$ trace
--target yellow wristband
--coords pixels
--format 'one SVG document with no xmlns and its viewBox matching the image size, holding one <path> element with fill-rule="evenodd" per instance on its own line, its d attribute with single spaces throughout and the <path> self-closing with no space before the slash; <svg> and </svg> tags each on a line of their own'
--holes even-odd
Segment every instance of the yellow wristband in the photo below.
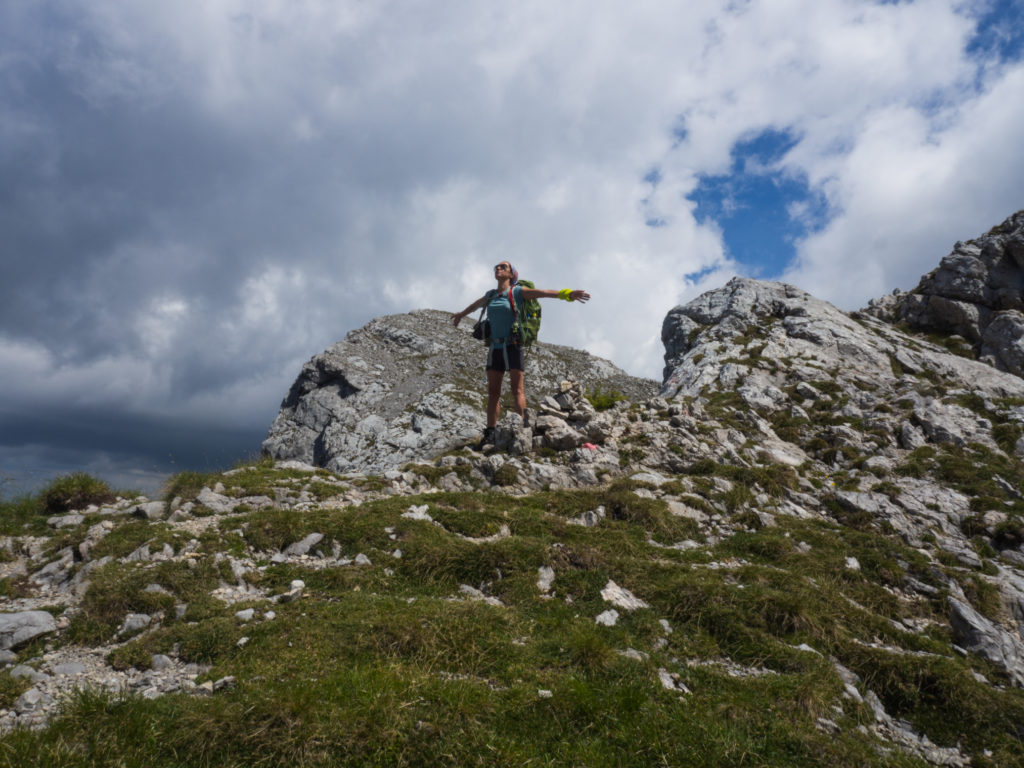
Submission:
<svg viewBox="0 0 1024 768">
<path fill-rule="evenodd" d="M 561 289 L 558 293 L 558 297 L 563 300 L 568 301 L 574 301 L 571 295 L 572 291 L 571 289 Z"/>
</svg>

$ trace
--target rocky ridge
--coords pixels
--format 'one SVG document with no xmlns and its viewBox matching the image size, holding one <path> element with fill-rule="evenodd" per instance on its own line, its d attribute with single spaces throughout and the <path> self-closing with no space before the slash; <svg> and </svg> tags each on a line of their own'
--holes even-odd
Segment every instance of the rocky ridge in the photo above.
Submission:
<svg viewBox="0 0 1024 768">
<path fill-rule="evenodd" d="M 970 241 L 956 243 L 951 253 L 942 259 L 940 265 L 922 278 L 918 286 L 910 292 L 895 291 L 890 295 L 874 301 L 864 311 L 889 322 L 902 322 L 914 329 L 939 333 L 945 345 L 960 354 L 974 356 L 1001 370 L 1024 376 L 1024 211 L 1019 211 L 981 237 Z"/>
<path fill-rule="evenodd" d="M 467 322 L 461 330 L 452 326 L 450 313 L 421 309 L 408 314 L 379 317 L 307 362 L 289 391 L 263 445 L 263 453 L 277 459 L 296 460 L 337 471 L 387 472 L 410 461 L 439 456 L 481 436 L 487 383 L 482 371 L 486 348 L 471 335 Z M 588 391 L 598 387 L 611 388 L 634 400 L 641 400 L 656 392 L 657 383 L 627 375 L 611 363 L 582 351 L 540 342 L 525 357 L 528 394 L 552 392 L 564 378 L 572 378 Z"/>
<path fill-rule="evenodd" d="M 18 586 L 1 599 L 0 644 L 10 675 L 26 688 L 0 716 L 0 728 L 45 725 L 63 694 L 86 685 L 156 696 L 177 691 L 204 696 L 234 685 L 179 644 L 165 654 L 131 657 L 142 639 L 178 622 L 201 622 L 203 601 L 246 605 L 232 615 L 244 646 L 251 628 L 274 625 L 275 607 L 307 599 L 303 580 L 268 589 L 265 575 L 281 565 L 304 573 L 382 567 L 386 575 L 403 558 L 401 532 L 385 527 L 383 542 L 361 551 L 319 529 L 270 543 L 249 527 L 254 515 L 352 510 L 384 500 L 413 497 L 401 518 L 440 528 L 451 539 L 485 547 L 520 535 L 509 525 L 477 538 L 443 527 L 431 497 L 487 491 L 513 499 L 564 489 L 602 489 L 607 499 L 565 522 L 596 533 L 624 517 L 623 493 L 658 504 L 691 527 L 687 538 L 667 538 L 652 527 L 644 533 L 652 557 L 698 555 L 801 520 L 901 542 L 905 559 L 869 563 L 862 554 L 844 559 L 849 576 L 871 570 L 896 608 L 877 620 L 907 644 L 873 636 L 855 640 L 885 658 L 940 654 L 933 638 L 950 638 L 949 653 L 979 660 L 977 683 L 994 691 L 1024 687 L 1024 379 L 888 322 L 878 308 L 848 315 L 790 285 L 738 279 L 667 314 L 662 331 L 667 367 L 660 392 L 581 353 L 569 363 L 561 349 L 551 353 L 552 377 L 533 377 L 533 424 L 525 427 L 511 414 L 502 421 L 492 444 L 477 445 L 481 394 L 470 381 L 478 372 L 480 347 L 434 311 L 380 319 L 308 363 L 286 399 L 264 447 L 276 462 L 234 470 L 160 502 L 137 498 L 51 517 L 47 535 L 9 536 L 0 543 L 0 578 Z M 972 758 L 956 744 L 938 746 L 879 699 L 872 682 L 832 657 L 846 700 L 872 710 L 871 737 L 935 765 L 969 765 Z M 153 610 L 123 612 L 101 642 L 71 642 L 107 568 L 131 568 Z M 656 667 L 659 685 L 682 698 L 694 693 L 685 669 L 714 667 L 740 678 L 776 675 L 775 669 L 720 659 L 690 658 L 685 665 Z M 651 610 L 650 595 L 634 594 L 610 580 L 601 591 L 604 608 L 591 617 L 598 626 L 613 627 L 629 612 Z M 209 569 L 204 589 L 187 600 L 164 584 L 171 568 Z M 570 565 L 555 556 L 537 572 L 538 595 L 551 600 Z M 447 341 L 466 353 L 443 364 L 429 324 L 467 338 Z M 484 584 L 463 584 L 450 599 L 503 606 Z M 740 557 L 718 557 L 683 567 L 740 573 L 751 564 Z M 825 732 L 841 733 L 842 708 L 818 720 Z M 664 645 L 660 638 L 648 649 L 621 652 L 644 663 Z M 238 536 L 235 545 L 210 549 L 213 533 Z M 627 394 L 624 400 L 592 397 L 598 386 Z M 814 545 L 792 540 L 785 552 L 811 552 Z M 666 638 L 676 618 L 661 615 Z M 857 611 L 873 611 L 846 596 Z"/>
</svg>

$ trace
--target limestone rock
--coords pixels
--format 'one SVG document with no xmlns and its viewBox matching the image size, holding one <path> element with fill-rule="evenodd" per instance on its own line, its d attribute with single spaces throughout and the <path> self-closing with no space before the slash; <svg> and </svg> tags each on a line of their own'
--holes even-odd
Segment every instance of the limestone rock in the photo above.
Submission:
<svg viewBox="0 0 1024 768">
<path fill-rule="evenodd" d="M 284 554 L 290 556 L 300 556 L 308 554 L 310 550 L 323 540 L 324 535 L 320 533 L 311 533 L 299 541 L 292 544 L 285 548 Z"/>
<path fill-rule="evenodd" d="M 453 328 L 450 313 L 422 309 L 413 313 L 377 318 L 309 361 L 294 382 L 263 444 L 263 453 L 278 459 L 294 460 L 340 472 L 355 471 L 378 473 L 412 462 L 423 462 L 477 440 L 483 427 L 486 398 L 485 348 L 469 334 L 469 328 Z M 652 395 L 658 384 L 629 376 L 608 362 L 582 351 L 541 342 L 526 357 L 526 380 L 528 399 L 556 389 L 560 381 L 571 376 L 585 391 L 600 386 L 622 392 L 627 398 L 640 400 Z M 584 417 L 587 409 L 578 409 L 577 416 Z"/>
<path fill-rule="evenodd" d="M 974 240 L 956 243 L 952 252 L 942 259 L 939 267 L 924 276 L 913 291 L 873 302 L 864 310 L 890 322 L 903 321 L 916 329 L 961 336 L 967 341 L 966 350 L 1002 370 L 1024 377 L 1024 258 L 1021 251 L 1024 240 L 1024 211 L 1018 211 L 986 234 Z"/>
<path fill-rule="evenodd" d="M 0 613 L 0 649 L 6 650 L 15 648 L 41 635 L 56 631 L 57 627 L 54 617 L 46 611 L 26 611 L 15 613 Z"/>
<path fill-rule="evenodd" d="M 961 645 L 973 652 L 1004 668 L 1017 687 L 1024 687 L 1024 644 L 1019 637 L 1000 627 L 974 610 L 969 604 L 951 595 L 948 599 L 951 610 L 951 623 Z"/>
</svg>

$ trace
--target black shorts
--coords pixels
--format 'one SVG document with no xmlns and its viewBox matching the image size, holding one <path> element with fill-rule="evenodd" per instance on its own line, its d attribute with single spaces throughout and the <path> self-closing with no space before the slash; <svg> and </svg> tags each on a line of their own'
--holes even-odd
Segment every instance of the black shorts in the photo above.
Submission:
<svg viewBox="0 0 1024 768">
<path fill-rule="evenodd" d="M 504 348 L 500 347 L 489 350 L 488 357 L 487 370 L 505 371 L 512 370 L 523 370 L 522 353 L 522 348 L 516 344 L 508 344 Z M 507 366 L 506 363 L 506 354 L 507 356 Z"/>
</svg>

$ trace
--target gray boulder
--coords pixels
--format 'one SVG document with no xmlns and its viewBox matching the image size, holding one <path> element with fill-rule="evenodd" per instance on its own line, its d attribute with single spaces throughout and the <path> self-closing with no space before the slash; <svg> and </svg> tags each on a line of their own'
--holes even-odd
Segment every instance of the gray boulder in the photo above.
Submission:
<svg viewBox="0 0 1024 768">
<path fill-rule="evenodd" d="M 1024 687 L 1024 645 L 1018 637 L 997 625 L 980 614 L 965 602 L 951 595 L 948 599 L 951 612 L 951 624 L 958 641 L 967 649 L 1004 668 L 1017 687 Z"/>
<path fill-rule="evenodd" d="M 56 622 L 53 616 L 45 611 L 27 611 L 16 613 L 0 613 L 0 649 L 6 650 L 15 648 L 35 638 L 57 630 Z"/>
<path fill-rule="evenodd" d="M 311 549 L 320 543 L 324 538 L 323 533 L 311 533 L 301 540 L 290 545 L 284 550 L 284 554 L 290 556 L 297 556 L 307 555 Z"/>
<path fill-rule="evenodd" d="M 161 501 L 152 501 L 139 504 L 131 510 L 131 514 L 137 517 L 152 521 L 162 520 L 166 514 L 166 504 Z"/>
</svg>

